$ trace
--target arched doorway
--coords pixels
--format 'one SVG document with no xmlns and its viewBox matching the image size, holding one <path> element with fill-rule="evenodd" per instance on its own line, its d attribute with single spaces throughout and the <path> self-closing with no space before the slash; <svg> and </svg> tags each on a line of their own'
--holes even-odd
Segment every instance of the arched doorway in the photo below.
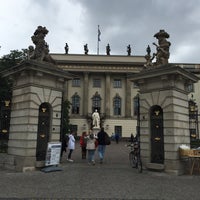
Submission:
<svg viewBox="0 0 200 200">
<path fill-rule="evenodd" d="M 50 135 L 50 128 L 51 110 L 51 106 L 47 103 L 42 103 L 39 108 L 39 113 L 38 126 L 37 139 L 36 156 L 36 161 L 44 161 L 46 157 L 46 153 L 47 147 L 49 141 Z"/>
<path fill-rule="evenodd" d="M 163 111 L 161 107 L 157 105 L 151 107 L 150 112 L 151 131 L 151 161 L 152 163 L 156 163 L 163 164 L 164 162 L 164 142 L 163 125 Z"/>
</svg>

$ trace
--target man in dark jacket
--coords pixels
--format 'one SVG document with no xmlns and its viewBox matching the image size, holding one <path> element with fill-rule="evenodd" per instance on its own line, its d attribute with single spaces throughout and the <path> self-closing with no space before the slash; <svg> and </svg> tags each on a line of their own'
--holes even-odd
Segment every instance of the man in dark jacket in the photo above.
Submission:
<svg viewBox="0 0 200 200">
<path fill-rule="evenodd" d="M 100 163 L 103 163 L 104 156 L 106 147 L 106 143 L 105 140 L 107 133 L 105 132 L 103 127 L 102 126 L 100 133 L 99 131 L 97 135 L 98 139 L 98 152 L 100 160 Z"/>
</svg>

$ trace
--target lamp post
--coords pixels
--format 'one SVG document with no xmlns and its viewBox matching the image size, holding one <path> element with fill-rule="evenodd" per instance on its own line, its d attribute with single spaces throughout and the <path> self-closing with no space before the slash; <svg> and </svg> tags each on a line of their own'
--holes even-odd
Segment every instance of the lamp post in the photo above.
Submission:
<svg viewBox="0 0 200 200">
<path fill-rule="evenodd" d="M 140 154 L 140 98 L 138 93 L 137 96 L 137 136 L 139 147 L 139 156 Z"/>
<path fill-rule="evenodd" d="M 193 95 L 192 97 L 189 101 L 189 124 L 190 138 L 190 142 L 191 142 L 199 138 L 198 117 L 198 107 L 194 99 L 193 100 Z"/>
</svg>

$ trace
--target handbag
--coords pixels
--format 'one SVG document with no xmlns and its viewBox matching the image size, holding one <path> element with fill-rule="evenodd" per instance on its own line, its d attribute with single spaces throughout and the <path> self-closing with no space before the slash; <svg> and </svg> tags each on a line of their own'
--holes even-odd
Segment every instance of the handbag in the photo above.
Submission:
<svg viewBox="0 0 200 200">
<path fill-rule="evenodd" d="M 95 148 L 97 148 L 98 144 L 98 140 L 96 138 L 95 140 Z"/>
<path fill-rule="evenodd" d="M 110 145 L 111 143 L 109 135 L 106 133 L 105 136 L 105 145 Z"/>
</svg>

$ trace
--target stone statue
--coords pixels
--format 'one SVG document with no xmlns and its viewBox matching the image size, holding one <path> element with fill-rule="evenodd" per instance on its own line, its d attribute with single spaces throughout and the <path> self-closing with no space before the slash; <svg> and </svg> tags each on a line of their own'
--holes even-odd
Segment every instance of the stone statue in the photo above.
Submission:
<svg viewBox="0 0 200 200">
<path fill-rule="evenodd" d="M 28 48 L 27 54 L 28 58 L 28 60 L 31 59 L 35 58 L 34 57 L 34 48 L 31 44 Z"/>
<path fill-rule="evenodd" d="M 157 47 L 157 53 L 154 54 L 154 57 L 156 57 L 156 63 L 154 64 L 159 65 L 163 65 L 168 63 L 169 56 L 170 56 L 169 50 L 171 43 L 165 39 L 168 38 L 169 38 L 169 34 L 163 30 L 161 30 L 153 36 L 158 39 L 158 46 L 156 43 L 152 43 Z"/>
<path fill-rule="evenodd" d="M 100 117 L 98 111 L 97 113 L 97 108 L 94 113 L 92 115 L 93 122 L 93 126 L 97 128 L 100 128 Z"/>
<path fill-rule="evenodd" d="M 109 55 L 110 55 L 110 51 L 111 51 L 109 43 L 106 47 L 106 54 Z"/>
<path fill-rule="evenodd" d="M 66 42 L 65 49 L 65 54 L 68 54 L 69 48 L 68 44 Z"/>
<path fill-rule="evenodd" d="M 146 49 L 147 54 L 145 55 L 146 63 L 144 66 L 145 67 L 149 67 L 153 65 L 152 62 L 152 61 L 154 58 L 155 57 L 151 57 L 151 49 L 149 45 L 148 46 Z"/>
<path fill-rule="evenodd" d="M 131 54 L 131 50 L 130 43 L 127 47 L 127 52 L 128 54 L 126 55 L 130 56 Z"/>
<path fill-rule="evenodd" d="M 88 45 L 86 44 L 85 43 L 84 48 L 85 55 L 87 55 L 89 51 L 88 49 Z"/>
<path fill-rule="evenodd" d="M 44 39 L 48 32 L 49 31 L 45 28 L 47 27 L 38 26 L 34 34 L 31 38 L 33 42 L 35 45 L 35 49 L 31 45 L 29 48 L 29 57 L 30 59 L 34 59 L 39 61 L 43 61 L 50 62 L 55 64 L 55 62 L 51 57 L 49 54 L 49 47 L 47 43 L 46 43 Z"/>
</svg>

